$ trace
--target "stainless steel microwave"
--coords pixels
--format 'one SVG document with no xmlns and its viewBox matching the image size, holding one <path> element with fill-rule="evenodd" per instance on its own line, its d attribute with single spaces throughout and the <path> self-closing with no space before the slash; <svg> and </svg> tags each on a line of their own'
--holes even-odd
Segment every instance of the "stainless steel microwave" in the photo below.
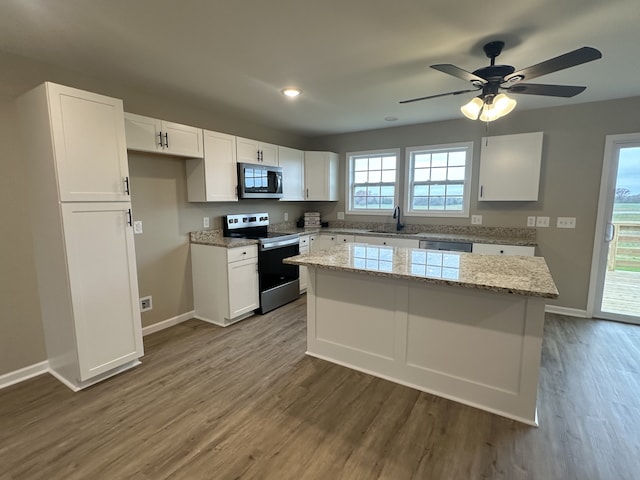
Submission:
<svg viewBox="0 0 640 480">
<path fill-rule="evenodd" d="M 282 185 L 282 167 L 245 163 L 238 163 L 238 197 L 242 199 L 269 198 L 282 198 L 283 194 Z"/>
</svg>

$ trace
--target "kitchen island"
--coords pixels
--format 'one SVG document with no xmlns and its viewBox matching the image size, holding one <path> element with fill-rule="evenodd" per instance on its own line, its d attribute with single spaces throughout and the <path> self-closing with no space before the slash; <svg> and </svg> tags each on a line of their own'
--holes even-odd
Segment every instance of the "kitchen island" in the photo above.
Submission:
<svg viewBox="0 0 640 480">
<path fill-rule="evenodd" d="M 540 257 L 498 256 L 346 243 L 328 250 L 289 258 L 284 262 L 308 267 L 309 283 L 307 294 L 307 354 L 532 425 L 537 425 L 536 402 L 544 319 L 545 299 L 557 298 L 558 293 L 545 261 Z"/>
</svg>

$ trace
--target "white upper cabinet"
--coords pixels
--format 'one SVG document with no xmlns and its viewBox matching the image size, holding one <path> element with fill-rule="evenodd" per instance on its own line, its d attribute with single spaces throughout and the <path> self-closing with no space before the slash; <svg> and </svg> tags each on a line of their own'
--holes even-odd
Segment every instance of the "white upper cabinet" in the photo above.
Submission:
<svg viewBox="0 0 640 480">
<path fill-rule="evenodd" d="M 305 200 L 304 181 L 304 152 L 300 150 L 279 146 L 278 149 L 278 157 L 279 165 L 283 170 L 283 196 L 280 201 L 301 201 Z"/>
<path fill-rule="evenodd" d="M 534 201 L 538 200 L 543 140 L 543 132 L 535 132 L 531 133 L 488 137 L 482 139 L 479 182 L 479 201 Z"/>
<path fill-rule="evenodd" d="M 204 130 L 203 134 L 204 140 L 204 159 L 189 159 L 186 163 L 186 169 L 188 193 L 188 202 L 218 202 L 237 201 L 237 173 L 236 150 L 236 137 L 222 133 Z"/>
<path fill-rule="evenodd" d="M 317 151 L 306 151 L 304 165 L 305 189 L 305 200 L 314 201 L 338 201 L 338 168 L 339 158 L 337 153 Z"/>
<path fill-rule="evenodd" d="M 245 138 L 237 137 L 237 161 L 240 162 L 278 166 L 278 147 L 279 146 Z"/>
<path fill-rule="evenodd" d="M 203 158 L 203 130 L 195 127 L 129 113 L 125 113 L 126 143 L 128 149 L 147 152 L 152 152 L 194 158 Z"/>
<path fill-rule="evenodd" d="M 128 164 L 123 117 L 123 104 L 120 100 L 47 82 L 45 86 L 48 103 L 60 201 L 130 201 L 129 192 Z"/>
</svg>

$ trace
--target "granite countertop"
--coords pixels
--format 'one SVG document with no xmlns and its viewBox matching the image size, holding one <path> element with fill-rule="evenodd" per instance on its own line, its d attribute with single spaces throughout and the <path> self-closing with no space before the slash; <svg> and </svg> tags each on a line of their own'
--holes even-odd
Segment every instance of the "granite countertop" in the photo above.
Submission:
<svg viewBox="0 0 640 480">
<path fill-rule="evenodd" d="M 250 245 L 257 245 L 258 241 L 254 239 L 232 238 L 224 237 L 221 230 L 206 230 L 204 231 L 190 232 L 190 243 L 223 247 L 228 248 L 244 247 Z"/>
<path fill-rule="evenodd" d="M 285 233 L 297 233 L 301 235 L 326 234 L 336 234 L 394 238 L 400 238 L 439 241 L 447 241 L 524 246 L 537 246 L 535 229 L 465 226 L 447 226 L 443 225 L 426 227 L 418 225 L 408 225 L 399 233 L 392 229 L 396 225 L 380 224 L 359 224 L 345 225 L 337 222 L 329 227 L 297 228 L 293 223 L 270 225 L 270 231 Z M 205 230 L 190 233 L 190 243 L 210 245 L 230 248 L 241 247 L 257 243 L 256 240 L 228 238 L 223 236 L 222 230 Z M 424 227 L 430 229 L 423 232 Z"/>
<path fill-rule="evenodd" d="M 334 226 L 310 228 L 299 228 L 276 225 L 271 230 L 286 233 L 297 233 L 301 235 L 326 234 L 340 234 L 395 238 L 401 238 L 440 241 L 447 241 L 524 246 L 537 246 L 535 230 L 531 229 L 491 227 L 469 227 L 439 226 L 436 231 L 416 231 L 420 226 L 412 226 L 399 232 L 384 229 L 384 226 L 372 224 L 369 228 L 363 228 L 343 226 L 339 227 Z"/>
<path fill-rule="evenodd" d="M 557 298 L 559 294 L 543 257 L 477 255 L 459 252 L 445 252 L 430 250 L 370 245 L 354 243 L 339 244 L 333 249 L 287 258 L 284 263 L 337 271 L 354 272 L 376 276 L 411 280 L 419 282 L 457 286 L 534 297 Z"/>
</svg>

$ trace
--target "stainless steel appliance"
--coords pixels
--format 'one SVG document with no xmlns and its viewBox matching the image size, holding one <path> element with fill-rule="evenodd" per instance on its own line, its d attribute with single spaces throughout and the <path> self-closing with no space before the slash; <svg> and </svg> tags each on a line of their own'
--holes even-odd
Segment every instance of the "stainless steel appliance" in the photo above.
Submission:
<svg viewBox="0 0 640 480">
<path fill-rule="evenodd" d="M 283 194 L 282 185 L 283 176 L 281 167 L 246 163 L 238 163 L 238 197 L 242 199 L 250 198 L 282 198 Z"/>
<path fill-rule="evenodd" d="M 419 248 L 425 249 L 436 250 L 449 251 L 472 252 L 472 243 L 464 242 L 438 241 L 420 240 L 419 244 Z"/>
<path fill-rule="evenodd" d="M 284 258 L 299 255 L 299 237 L 297 233 L 291 234 L 268 232 L 269 218 L 268 213 L 257 213 L 255 214 L 239 214 L 227 215 L 223 217 L 223 234 L 227 237 L 258 239 L 258 260 L 260 303 L 259 313 L 265 313 L 294 300 L 299 297 L 299 266 L 282 264 Z"/>
</svg>

